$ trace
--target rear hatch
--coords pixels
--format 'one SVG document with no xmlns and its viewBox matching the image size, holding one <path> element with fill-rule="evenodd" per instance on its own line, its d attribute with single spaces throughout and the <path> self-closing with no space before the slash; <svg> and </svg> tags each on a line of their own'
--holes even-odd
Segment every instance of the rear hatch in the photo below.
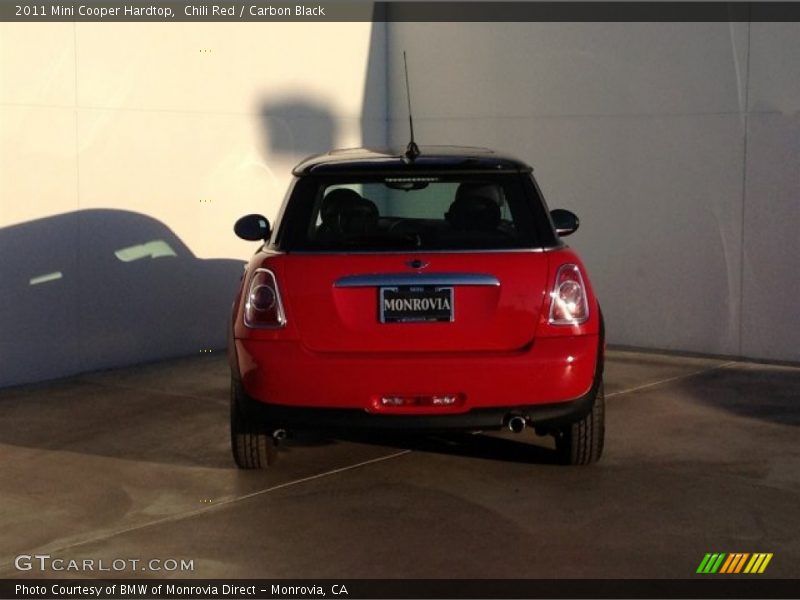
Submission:
<svg viewBox="0 0 800 600">
<path fill-rule="evenodd" d="M 280 239 L 287 319 L 293 320 L 307 348 L 322 352 L 507 352 L 525 348 L 533 339 L 547 288 L 548 262 L 542 232 L 552 231 L 541 202 L 528 174 L 515 170 L 423 172 L 416 167 L 384 174 L 349 172 L 347 166 L 337 166 L 343 173 L 300 177 L 290 197 Z"/>
<path fill-rule="evenodd" d="M 283 257 L 283 291 L 288 317 L 299 331 L 303 343 L 309 350 L 324 352 L 497 352 L 523 349 L 532 342 L 545 298 L 548 276 L 547 255 L 537 251 L 477 252 L 445 253 L 289 254 Z"/>
</svg>

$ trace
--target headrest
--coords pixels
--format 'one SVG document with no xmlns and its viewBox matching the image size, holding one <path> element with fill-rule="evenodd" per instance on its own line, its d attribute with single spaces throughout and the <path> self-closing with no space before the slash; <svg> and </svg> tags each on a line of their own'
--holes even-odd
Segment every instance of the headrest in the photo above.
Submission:
<svg viewBox="0 0 800 600">
<path fill-rule="evenodd" d="M 349 233 L 366 232 L 377 224 L 379 212 L 374 203 L 362 197 L 355 191 L 348 189 L 337 189 L 332 191 L 324 198 L 321 210 L 321 217 L 324 224 L 334 229 Z"/>
<path fill-rule="evenodd" d="M 460 195 L 455 199 L 446 215 L 446 219 L 454 229 L 470 231 L 493 231 L 497 229 L 501 219 L 500 207 L 495 200 L 480 195 Z"/>
<path fill-rule="evenodd" d="M 456 192 L 455 200 L 469 196 L 479 196 L 493 200 L 499 206 L 503 206 L 503 197 L 500 185 L 492 183 L 474 182 L 466 182 L 460 184 Z"/>
<path fill-rule="evenodd" d="M 350 189 L 341 188 L 333 190 L 325 196 L 321 209 L 321 217 L 323 222 L 330 223 L 337 220 L 344 214 L 350 214 L 354 212 L 358 213 L 360 208 L 364 211 L 369 210 L 368 204 L 377 210 L 373 203 L 363 198 L 356 192 Z"/>
</svg>

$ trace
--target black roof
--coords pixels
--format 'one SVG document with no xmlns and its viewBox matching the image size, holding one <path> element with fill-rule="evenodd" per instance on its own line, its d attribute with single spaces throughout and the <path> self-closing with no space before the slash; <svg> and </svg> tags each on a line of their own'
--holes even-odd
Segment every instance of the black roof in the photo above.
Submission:
<svg viewBox="0 0 800 600">
<path fill-rule="evenodd" d="M 419 155 L 412 161 L 405 156 L 405 149 L 378 149 L 358 148 L 334 150 L 306 158 L 293 169 L 293 173 L 298 176 L 313 174 L 347 174 L 416 173 L 450 171 L 469 172 L 530 172 L 533 168 L 516 158 L 498 153 L 486 148 L 447 146 L 422 146 Z"/>
</svg>

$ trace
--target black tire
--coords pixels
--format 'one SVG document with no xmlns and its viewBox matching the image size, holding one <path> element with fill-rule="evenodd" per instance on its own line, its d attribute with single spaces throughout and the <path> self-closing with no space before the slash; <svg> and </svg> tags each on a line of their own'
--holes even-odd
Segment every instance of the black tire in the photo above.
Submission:
<svg viewBox="0 0 800 600">
<path fill-rule="evenodd" d="M 604 388 L 601 381 L 596 394 L 592 409 L 583 419 L 565 426 L 556 433 L 556 452 L 560 463 L 570 465 L 584 465 L 593 463 L 599 460 L 602 454 L 604 445 L 605 419 Z"/>
<path fill-rule="evenodd" d="M 236 464 L 240 469 L 263 469 L 274 463 L 277 454 L 275 441 L 267 425 L 248 416 L 241 406 L 248 400 L 238 384 L 232 380 L 231 386 L 230 407 L 230 417 L 231 445 L 233 457 Z"/>
</svg>

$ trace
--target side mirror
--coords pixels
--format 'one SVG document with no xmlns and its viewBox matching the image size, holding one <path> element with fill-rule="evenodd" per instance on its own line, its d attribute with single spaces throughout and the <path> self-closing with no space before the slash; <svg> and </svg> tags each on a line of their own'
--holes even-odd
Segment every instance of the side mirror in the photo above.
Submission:
<svg viewBox="0 0 800 600">
<path fill-rule="evenodd" d="M 575 232 L 579 227 L 580 222 L 577 216 L 569 210 L 561 209 L 553 209 L 550 213 L 553 222 L 555 226 L 556 232 L 560 237 L 565 237 Z"/>
<path fill-rule="evenodd" d="M 271 230 L 269 222 L 267 218 L 259 214 L 249 214 L 238 219 L 234 226 L 234 231 L 237 236 L 248 241 L 257 241 L 262 240 L 266 241 L 270 238 Z"/>
</svg>

